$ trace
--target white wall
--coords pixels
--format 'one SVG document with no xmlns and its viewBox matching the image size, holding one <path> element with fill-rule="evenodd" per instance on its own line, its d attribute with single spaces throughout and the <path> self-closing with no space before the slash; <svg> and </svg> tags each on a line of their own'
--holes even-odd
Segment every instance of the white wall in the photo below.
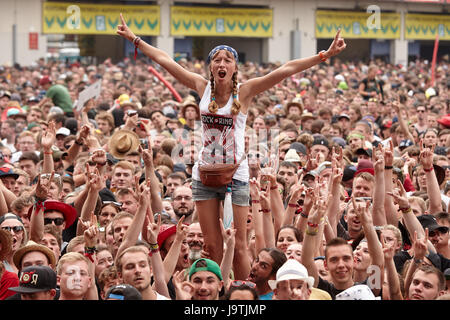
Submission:
<svg viewBox="0 0 450 320">
<path fill-rule="evenodd" d="M 1 2 L 0 37 L 0 42 L 2 45 L 2 50 L 0 50 L 0 64 L 12 65 L 14 63 L 13 58 L 13 35 L 12 27 L 15 22 L 16 26 L 16 62 L 22 65 L 28 65 L 45 56 L 47 49 L 46 36 L 41 34 L 42 5 L 40 0 L 10 0 Z M 29 50 L 29 32 L 38 32 L 38 50 Z"/>
</svg>

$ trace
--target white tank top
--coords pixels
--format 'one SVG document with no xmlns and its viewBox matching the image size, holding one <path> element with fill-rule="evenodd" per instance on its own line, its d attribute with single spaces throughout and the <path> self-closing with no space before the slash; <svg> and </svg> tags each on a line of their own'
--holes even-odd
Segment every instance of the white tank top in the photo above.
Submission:
<svg viewBox="0 0 450 320">
<path fill-rule="evenodd" d="M 245 132 L 247 115 L 240 112 L 235 116 L 232 115 L 231 110 L 233 99 L 232 94 L 224 107 L 218 109 L 217 113 L 210 113 L 208 107 L 211 100 L 211 88 L 209 80 L 199 105 L 201 115 L 202 131 L 202 146 L 198 156 L 198 159 L 194 165 L 192 171 L 192 178 L 196 180 L 200 181 L 198 169 L 198 164 L 225 163 L 234 163 L 239 161 L 245 152 Z M 246 158 L 241 163 L 234 175 L 233 179 L 245 182 L 249 182 L 249 174 L 248 159 Z M 239 90 L 240 84 L 237 85 Z"/>
</svg>

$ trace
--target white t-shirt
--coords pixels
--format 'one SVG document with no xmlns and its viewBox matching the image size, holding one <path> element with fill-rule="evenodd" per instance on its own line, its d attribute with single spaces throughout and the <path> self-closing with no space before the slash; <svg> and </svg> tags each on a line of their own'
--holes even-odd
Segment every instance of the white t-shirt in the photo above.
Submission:
<svg viewBox="0 0 450 320">
<path fill-rule="evenodd" d="M 193 167 L 192 172 L 192 178 L 196 180 L 200 180 L 198 169 L 199 163 L 203 164 L 212 163 L 237 163 L 245 153 L 245 132 L 247 115 L 240 112 L 237 116 L 232 115 L 231 110 L 233 99 L 232 94 L 224 107 L 218 109 L 217 113 L 209 113 L 208 106 L 210 102 L 211 90 L 210 82 L 208 82 L 199 105 L 201 115 L 202 131 L 202 146 L 197 161 Z M 246 158 L 241 163 L 234 175 L 233 178 L 240 181 L 248 182 L 249 178 L 249 174 L 248 159 Z M 216 155 L 215 152 L 222 153 Z M 226 160 L 224 162 L 224 155 Z"/>
</svg>

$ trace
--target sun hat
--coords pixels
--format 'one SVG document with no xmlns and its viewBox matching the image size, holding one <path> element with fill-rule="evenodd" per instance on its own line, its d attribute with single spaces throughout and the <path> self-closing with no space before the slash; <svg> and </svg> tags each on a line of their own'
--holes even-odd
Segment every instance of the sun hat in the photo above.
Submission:
<svg viewBox="0 0 450 320">
<path fill-rule="evenodd" d="M 140 143 L 139 138 L 136 133 L 126 129 L 122 129 L 115 132 L 111 137 L 108 143 L 109 153 L 117 159 L 124 159 L 127 154 L 134 151 L 137 151 Z"/>
<path fill-rule="evenodd" d="M 269 280 L 268 283 L 272 290 L 276 288 L 278 282 L 289 280 L 303 280 L 307 282 L 309 288 L 312 288 L 314 284 L 314 278 L 308 275 L 307 269 L 301 263 L 294 259 L 288 259 L 278 270 L 276 274 L 276 280 Z"/>
<path fill-rule="evenodd" d="M 34 251 L 38 251 L 42 253 L 47 257 L 48 261 L 52 266 L 56 266 L 56 259 L 54 253 L 47 247 L 43 245 L 37 243 L 31 240 L 29 240 L 26 245 L 22 247 L 15 252 L 13 257 L 13 261 L 15 265 L 20 270 L 23 257 L 28 253 Z"/>
</svg>

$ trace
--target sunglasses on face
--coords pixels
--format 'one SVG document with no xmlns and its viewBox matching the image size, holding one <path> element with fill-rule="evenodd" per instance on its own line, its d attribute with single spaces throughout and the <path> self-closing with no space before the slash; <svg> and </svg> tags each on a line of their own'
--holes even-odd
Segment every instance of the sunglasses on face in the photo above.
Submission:
<svg viewBox="0 0 450 320">
<path fill-rule="evenodd" d="M 9 226 L 5 226 L 7 227 L 2 227 L 2 229 L 7 231 L 10 232 L 11 232 L 11 230 L 16 234 L 24 230 L 24 227 L 22 226 L 15 226 L 11 227 Z"/>
<path fill-rule="evenodd" d="M 54 223 L 56 226 L 60 226 L 64 223 L 64 219 L 62 218 L 44 218 L 44 225 L 50 224 Z"/>
<path fill-rule="evenodd" d="M 237 280 L 233 280 L 231 283 L 231 287 L 238 287 L 244 285 L 245 285 L 251 288 L 256 288 L 256 284 L 252 282 L 248 281 Z"/>
<path fill-rule="evenodd" d="M 105 206 L 111 204 L 115 206 L 120 207 L 122 206 L 122 203 L 114 201 L 104 201 L 102 202 L 103 206 Z"/>
</svg>

